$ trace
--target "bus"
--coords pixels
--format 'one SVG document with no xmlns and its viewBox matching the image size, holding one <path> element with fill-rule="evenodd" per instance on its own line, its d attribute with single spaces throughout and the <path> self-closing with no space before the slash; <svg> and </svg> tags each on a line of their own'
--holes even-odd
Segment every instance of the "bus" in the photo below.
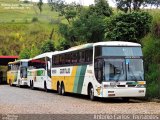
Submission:
<svg viewBox="0 0 160 120">
<path fill-rule="evenodd" d="M 28 86 L 32 89 L 37 88 L 44 89 L 47 93 L 48 89 L 51 89 L 51 68 L 52 54 L 55 52 L 46 52 L 48 53 L 44 53 L 37 56 L 29 60 L 28 65 L 27 79 L 28 83 L 27 82 Z"/>
<path fill-rule="evenodd" d="M 9 62 L 8 65 L 7 78 L 7 82 L 10 86 L 15 85 L 20 87 L 22 86 L 26 86 L 27 84 L 27 73 L 28 63 L 28 59 L 20 59 L 22 60 L 18 60 L 13 62 Z"/>
<path fill-rule="evenodd" d="M 118 97 L 126 99 L 133 97 L 144 97 L 146 92 L 146 86 L 145 88 L 146 83 L 144 79 L 143 57 L 141 47 L 141 45 L 136 43 L 119 41 L 104 42 L 90 43 L 70 48 L 70 49 L 58 52 L 52 55 L 52 61 L 51 76 L 52 80 L 51 85 L 53 90 L 57 90 L 58 94 L 64 95 L 66 92 L 71 93 L 76 93 L 86 95 L 88 95 L 91 100 L 93 100 L 97 97 L 105 98 Z"/>
</svg>

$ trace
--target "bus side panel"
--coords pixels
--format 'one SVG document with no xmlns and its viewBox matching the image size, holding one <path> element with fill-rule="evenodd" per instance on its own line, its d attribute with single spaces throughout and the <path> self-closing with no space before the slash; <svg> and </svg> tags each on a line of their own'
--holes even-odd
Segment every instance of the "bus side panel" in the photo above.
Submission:
<svg viewBox="0 0 160 120">
<path fill-rule="evenodd" d="M 81 65 L 83 66 L 78 66 L 78 67 L 75 78 L 74 82 L 74 86 L 73 91 L 74 93 L 78 93 L 81 94 L 82 89 L 85 75 L 86 71 L 87 65 Z"/>
<path fill-rule="evenodd" d="M 53 75 L 52 76 L 52 88 L 53 90 L 57 90 L 57 83 L 60 82 L 61 83 L 63 81 L 65 87 L 65 91 L 68 92 L 73 92 L 74 82 L 75 77 L 77 69 L 77 66 L 74 66 L 71 72 L 71 75 L 67 76 L 63 75 L 55 75 L 57 74 Z M 56 68 L 56 71 L 60 71 L 60 68 Z"/>
<path fill-rule="evenodd" d="M 66 83 L 65 87 L 66 85 L 66 92 L 73 92 L 74 87 L 74 83 L 77 70 L 78 66 L 74 66 L 72 70 L 71 76 L 66 76 L 67 85 Z"/>
<path fill-rule="evenodd" d="M 93 86 L 93 88 L 96 83 L 97 85 L 97 82 L 95 82 L 92 68 L 92 65 L 87 65 L 87 68 L 85 74 L 83 85 L 82 89 L 81 94 L 87 95 L 88 93 L 88 86 L 90 82 Z"/>
<path fill-rule="evenodd" d="M 51 82 L 52 88 L 53 90 L 57 90 L 57 83 L 59 80 L 59 76 L 52 76 L 52 84 Z"/>
</svg>

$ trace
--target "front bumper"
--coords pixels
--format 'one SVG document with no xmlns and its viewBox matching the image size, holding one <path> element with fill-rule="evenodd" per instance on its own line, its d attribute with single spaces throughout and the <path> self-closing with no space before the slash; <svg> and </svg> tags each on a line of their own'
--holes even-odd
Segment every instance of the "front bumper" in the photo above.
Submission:
<svg viewBox="0 0 160 120">
<path fill-rule="evenodd" d="M 145 97 L 146 92 L 146 88 L 106 88 L 108 89 L 103 89 L 101 92 L 100 98 L 101 97 Z"/>
</svg>

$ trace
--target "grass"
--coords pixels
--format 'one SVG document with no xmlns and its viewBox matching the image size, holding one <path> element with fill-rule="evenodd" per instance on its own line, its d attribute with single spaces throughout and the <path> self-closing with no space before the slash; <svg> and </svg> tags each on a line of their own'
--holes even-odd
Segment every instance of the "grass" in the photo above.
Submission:
<svg viewBox="0 0 160 120">
<path fill-rule="evenodd" d="M 40 12 L 36 4 L 37 3 L 33 3 L 25 4 L 24 3 L 17 1 L 19 0 L 0 0 L 0 23 L 13 23 L 11 22 L 20 23 L 24 23 L 31 22 L 33 17 L 37 17 L 40 22 L 50 22 L 57 21 L 58 18 L 58 21 L 61 20 L 65 22 L 64 18 L 63 17 L 59 17 L 58 13 L 53 11 L 52 12 L 48 4 L 44 4 L 43 6 L 43 10 L 40 14 Z M 21 6 L 27 6 L 25 7 L 19 7 Z M 14 6 L 12 7 L 9 6 Z"/>
</svg>

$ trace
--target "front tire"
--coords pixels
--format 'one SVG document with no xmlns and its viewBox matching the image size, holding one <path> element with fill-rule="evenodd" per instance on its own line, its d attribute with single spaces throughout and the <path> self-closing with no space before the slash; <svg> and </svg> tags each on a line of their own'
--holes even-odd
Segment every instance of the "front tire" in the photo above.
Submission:
<svg viewBox="0 0 160 120">
<path fill-rule="evenodd" d="M 34 84 L 32 80 L 32 84 L 31 89 L 34 90 Z"/>
<path fill-rule="evenodd" d="M 44 88 L 45 92 L 48 92 L 46 81 L 44 83 Z"/>
<path fill-rule="evenodd" d="M 9 81 L 9 85 L 12 86 L 12 83 L 10 79 Z"/>
<path fill-rule="evenodd" d="M 126 97 L 125 99 L 125 97 L 121 99 L 125 102 L 129 102 L 130 99 Z"/>
<path fill-rule="evenodd" d="M 30 89 L 32 89 L 32 81 L 30 79 Z"/>
<path fill-rule="evenodd" d="M 94 90 L 93 86 L 90 86 L 89 89 L 89 96 L 90 100 L 94 101 L 94 99 L 95 101 Z"/>
<path fill-rule="evenodd" d="M 21 88 L 22 87 L 20 83 L 20 80 L 18 80 L 18 87 Z"/>
</svg>

